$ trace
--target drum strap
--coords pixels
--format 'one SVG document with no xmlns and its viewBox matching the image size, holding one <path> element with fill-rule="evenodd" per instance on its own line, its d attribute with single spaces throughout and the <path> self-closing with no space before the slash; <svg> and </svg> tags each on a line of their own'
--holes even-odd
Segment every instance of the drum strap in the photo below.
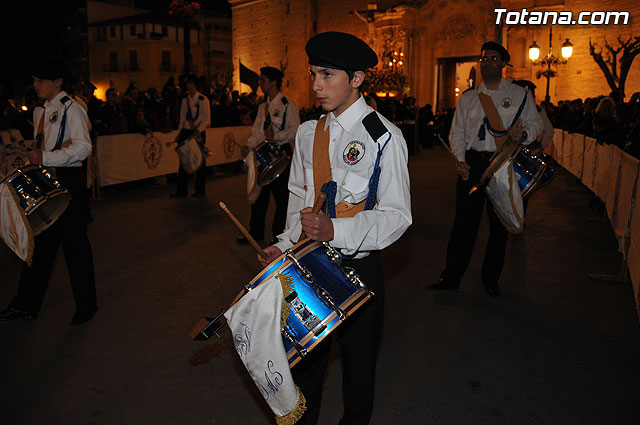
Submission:
<svg viewBox="0 0 640 425">
<path fill-rule="evenodd" d="M 507 132 L 502 125 L 502 120 L 500 117 L 490 96 L 483 93 L 478 93 L 478 96 L 486 116 L 483 121 L 478 133 L 479 140 L 484 140 L 485 136 L 485 127 L 488 129 L 495 139 L 497 151 L 505 141 Z M 512 121 L 510 127 L 514 125 L 519 119 L 527 100 L 528 92 L 528 88 L 525 88 L 525 94 L 521 102 L 518 110 Z"/>
<path fill-rule="evenodd" d="M 376 201 L 377 190 L 380 173 L 381 173 L 380 162 L 383 151 L 391 137 L 391 132 L 385 142 L 381 147 L 378 143 L 378 153 L 373 173 L 369 181 L 369 191 L 366 199 L 356 204 L 353 204 L 345 201 L 335 204 L 335 199 L 337 192 L 337 185 L 335 181 L 332 181 L 331 166 L 329 156 L 329 128 L 325 131 L 325 127 L 327 114 L 318 120 L 315 131 L 313 151 L 313 162 L 314 184 L 314 188 L 321 188 L 321 191 L 326 194 L 327 202 L 324 210 L 331 218 L 340 217 L 352 217 L 362 211 L 372 209 Z M 363 121 L 370 134 L 374 137 L 372 131 L 370 131 L 371 126 L 367 124 L 371 120 L 369 114 Z"/>
<path fill-rule="evenodd" d="M 39 124 L 36 136 L 36 148 L 39 150 L 44 150 L 44 135 L 43 130 L 45 114 L 46 114 L 46 110 L 43 106 L 42 108 L 43 110 Z"/>
</svg>

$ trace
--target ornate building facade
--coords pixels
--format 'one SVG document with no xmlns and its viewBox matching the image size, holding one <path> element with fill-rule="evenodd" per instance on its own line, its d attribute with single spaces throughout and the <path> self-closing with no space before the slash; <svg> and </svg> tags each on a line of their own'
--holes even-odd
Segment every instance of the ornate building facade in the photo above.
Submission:
<svg viewBox="0 0 640 425">
<path fill-rule="evenodd" d="M 536 40 L 543 56 L 547 54 L 551 26 L 553 55 L 560 56 L 560 47 L 568 37 L 573 45 L 573 54 L 567 63 L 556 67 L 557 75 L 549 79 L 549 93 L 552 102 L 607 94 L 611 91 L 602 72 L 589 53 L 589 39 L 607 59 L 605 40 L 616 48 L 618 37 L 625 41 L 640 34 L 640 3 L 617 0 L 590 1 L 582 0 L 528 0 L 524 1 L 492 0 L 445 0 L 409 1 L 399 4 L 384 0 L 369 3 L 365 0 L 230 0 L 233 26 L 232 45 L 234 70 L 234 89 L 249 92 L 249 87 L 241 84 L 238 71 L 240 63 L 256 71 L 263 66 L 275 66 L 285 71 L 283 90 L 300 105 L 308 107 L 314 104 L 304 46 L 309 37 L 317 33 L 331 30 L 348 32 L 363 38 L 374 48 L 381 60 L 372 78 L 375 87 L 368 88 L 383 95 L 414 96 L 419 106 L 430 103 L 440 109 L 455 106 L 458 93 L 475 84 L 480 76 L 477 61 L 483 41 L 501 38 L 513 57 L 505 75 L 510 78 L 532 80 L 537 86 L 536 101 L 544 100 L 547 82 L 545 77 L 537 78 L 539 67 L 532 64 L 528 57 L 528 47 Z M 588 25 L 540 25 L 506 24 L 503 16 L 502 25 L 496 24 L 498 8 L 514 11 L 571 11 L 575 17 L 582 11 L 629 11 L 628 24 Z M 627 99 L 635 92 L 640 91 L 640 59 L 630 68 L 625 91 Z"/>
</svg>

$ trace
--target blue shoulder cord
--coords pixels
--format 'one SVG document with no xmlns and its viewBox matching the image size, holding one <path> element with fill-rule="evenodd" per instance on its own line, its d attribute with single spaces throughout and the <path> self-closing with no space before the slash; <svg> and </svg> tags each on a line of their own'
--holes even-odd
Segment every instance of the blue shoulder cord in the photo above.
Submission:
<svg viewBox="0 0 640 425">
<path fill-rule="evenodd" d="M 479 130 L 478 135 L 479 140 L 485 140 L 485 126 L 493 136 L 497 135 L 500 136 L 506 134 L 508 130 L 500 130 L 492 128 L 487 117 L 485 116 L 482 124 Z M 520 116 L 526 103 L 527 98 L 529 90 L 528 87 L 525 87 L 525 94 L 517 112 L 509 127 L 513 126 Z"/>
<path fill-rule="evenodd" d="M 369 190 L 365 204 L 365 210 L 371 210 L 375 204 L 380 175 L 381 173 L 380 163 L 382 154 L 391 137 L 391 133 L 389 132 L 389 134 L 387 139 L 381 148 L 379 143 L 378 146 L 378 151 L 373 172 L 369 180 Z M 326 195 L 326 201 L 324 211 L 330 218 L 336 218 L 335 203 L 335 199 L 337 192 L 337 183 L 334 181 L 329 181 L 322 186 L 321 192 Z"/>
<path fill-rule="evenodd" d="M 56 144 L 53 150 L 57 150 L 61 148 L 63 141 L 66 125 L 67 114 L 67 110 L 69 109 L 72 104 L 73 103 L 69 103 L 65 108 L 60 126 L 58 134 L 58 136 Z"/>
</svg>

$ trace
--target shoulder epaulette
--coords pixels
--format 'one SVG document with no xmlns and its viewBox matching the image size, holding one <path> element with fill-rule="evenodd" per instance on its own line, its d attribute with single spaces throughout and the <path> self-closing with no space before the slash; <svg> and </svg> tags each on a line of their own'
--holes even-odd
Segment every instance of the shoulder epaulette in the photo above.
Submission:
<svg viewBox="0 0 640 425">
<path fill-rule="evenodd" d="M 67 102 L 71 100 L 68 96 L 63 96 L 60 100 L 60 101 L 63 105 L 67 103 Z"/>
<path fill-rule="evenodd" d="M 378 115 L 375 111 L 370 112 L 362 121 L 365 128 L 374 141 L 377 141 L 384 134 L 389 131 L 387 129 L 380 119 Z"/>
<path fill-rule="evenodd" d="M 198 99 L 201 101 L 204 100 L 204 95 L 200 95 Z"/>
<path fill-rule="evenodd" d="M 287 105 L 289 101 L 288 100 L 286 97 L 282 96 L 282 103 L 285 105 Z"/>
</svg>

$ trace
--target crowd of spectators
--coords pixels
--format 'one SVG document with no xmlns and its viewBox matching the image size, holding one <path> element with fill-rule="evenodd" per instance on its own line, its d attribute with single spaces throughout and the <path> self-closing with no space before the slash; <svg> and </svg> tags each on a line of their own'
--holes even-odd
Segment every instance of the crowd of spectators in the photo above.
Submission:
<svg viewBox="0 0 640 425">
<path fill-rule="evenodd" d="M 544 102 L 540 105 L 545 108 L 548 116 L 554 127 L 573 133 L 583 134 L 598 140 L 598 142 L 617 146 L 636 158 L 640 158 L 640 92 L 636 92 L 625 102 L 619 96 L 611 95 L 561 101 L 556 105 Z"/>
</svg>

